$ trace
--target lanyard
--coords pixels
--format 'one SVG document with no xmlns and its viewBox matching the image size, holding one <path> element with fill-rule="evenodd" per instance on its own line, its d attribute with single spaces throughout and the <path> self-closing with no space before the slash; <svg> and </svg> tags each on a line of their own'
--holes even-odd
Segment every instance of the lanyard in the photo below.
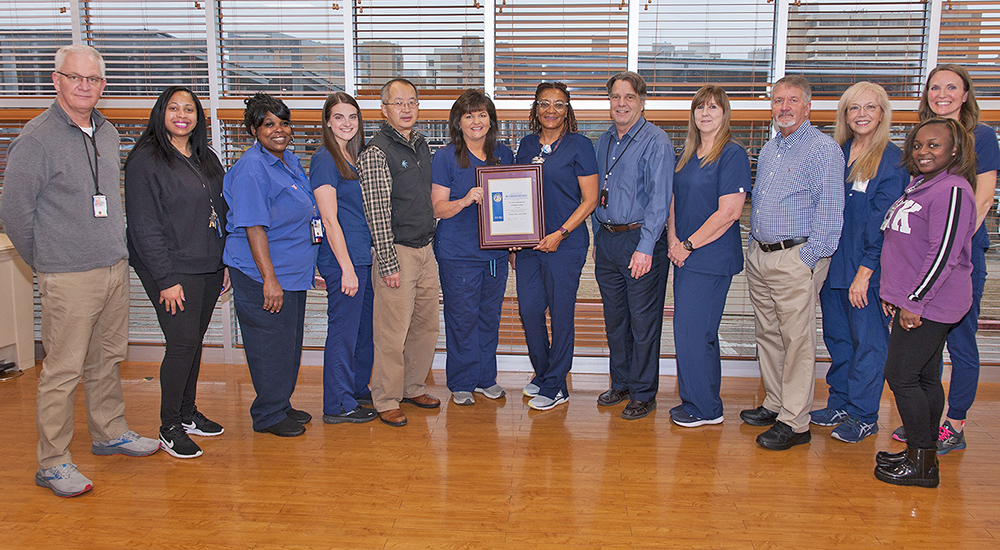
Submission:
<svg viewBox="0 0 1000 550">
<path fill-rule="evenodd" d="M 646 123 L 645 119 L 642 126 L 635 133 L 631 135 L 629 140 L 625 147 L 615 160 L 607 170 L 603 181 L 602 189 L 607 189 L 608 185 L 608 178 L 611 174 L 614 168 L 627 151 L 627 150 L 638 134 L 642 130 Z M 609 160 L 611 144 L 609 139 L 606 150 L 606 166 Z"/>
<path fill-rule="evenodd" d="M 82 129 L 80 129 L 81 135 L 84 140 L 85 151 L 88 153 L 87 156 L 88 162 L 92 176 L 93 182 L 95 186 L 95 195 L 102 195 L 99 189 L 99 156 L 97 148 L 96 140 L 94 136 L 97 130 L 96 125 L 92 125 L 92 134 L 88 136 Z M 91 160 L 87 146 L 88 137 L 94 149 L 93 156 L 93 160 Z"/>
</svg>

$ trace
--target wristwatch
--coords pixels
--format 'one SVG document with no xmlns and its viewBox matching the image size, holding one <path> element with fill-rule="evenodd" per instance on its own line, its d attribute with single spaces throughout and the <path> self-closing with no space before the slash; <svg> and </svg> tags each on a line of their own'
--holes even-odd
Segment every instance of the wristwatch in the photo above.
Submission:
<svg viewBox="0 0 1000 550">
<path fill-rule="evenodd" d="M 691 241 L 686 239 L 681 243 L 684 249 L 690 252 L 694 251 L 695 249 Z"/>
<path fill-rule="evenodd" d="M 569 236 L 570 232 L 564 227 L 560 226 L 559 231 L 561 233 L 561 237 L 564 241 Z"/>
</svg>

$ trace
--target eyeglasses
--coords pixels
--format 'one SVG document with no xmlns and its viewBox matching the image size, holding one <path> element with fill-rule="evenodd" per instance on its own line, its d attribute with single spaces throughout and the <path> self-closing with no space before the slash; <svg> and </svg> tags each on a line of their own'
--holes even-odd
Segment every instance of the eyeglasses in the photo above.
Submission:
<svg viewBox="0 0 1000 550">
<path fill-rule="evenodd" d="M 101 82 L 105 80 L 103 77 L 92 76 L 86 77 L 81 75 L 64 73 L 59 71 L 54 71 L 58 74 L 61 75 L 69 80 L 73 84 L 79 84 L 86 80 L 90 85 L 94 86 L 98 86 Z"/>
<path fill-rule="evenodd" d="M 850 114 L 855 115 L 859 114 L 863 111 L 868 114 L 876 113 L 880 106 L 870 103 L 863 106 L 858 104 L 853 104 L 849 106 L 848 111 Z"/>
<path fill-rule="evenodd" d="M 569 104 L 565 102 L 560 101 L 552 102 L 548 100 L 537 101 L 537 106 L 539 110 L 548 110 L 550 107 L 555 109 L 557 111 L 563 111 L 567 108 Z"/>
<path fill-rule="evenodd" d="M 390 106 L 396 109 L 402 109 L 405 107 L 411 109 L 416 109 L 419 105 L 419 100 L 410 100 L 406 102 L 399 100 L 392 102 L 381 102 L 385 105 Z"/>
</svg>

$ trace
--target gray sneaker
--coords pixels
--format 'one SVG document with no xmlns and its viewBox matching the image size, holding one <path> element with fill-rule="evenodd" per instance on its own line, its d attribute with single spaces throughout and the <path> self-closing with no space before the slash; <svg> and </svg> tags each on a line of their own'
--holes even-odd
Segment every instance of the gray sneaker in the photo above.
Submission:
<svg viewBox="0 0 1000 550">
<path fill-rule="evenodd" d="M 35 481 L 36 485 L 51 489 L 55 495 L 62 497 L 73 497 L 91 490 L 93 486 L 91 480 L 82 475 L 73 463 L 67 463 L 45 469 L 40 469 L 36 472 Z"/>
<path fill-rule="evenodd" d="M 155 453 L 160 447 L 160 442 L 155 439 L 145 438 L 140 436 L 132 430 L 128 430 L 120 436 L 112 440 L 104 442 L 94 441 L 91 449 L 93 454 L 98 455 L 115 455 L 119 454 L 136 457 L 146 456 Z"/>
<path fill-rule="evenodd" d="M 475 404 L 475 400 L 472 392 L 462 391 L 454 392 L 453 391 L 452 396 L 453 400 L 456 405 L 471 405 Z"/>
<path fill-rule="evenodd" d="M 488 398 L 494 400 L 499 399 L 505 396 L 505 391 L 499 384 L 495 384 L 487 388 L 479 387 L 474 388 L 474 392 L 482 394 Z"/>
<path fill-rule="evenodd" d="M 534 384 L 529 382 L 522 390 L 522 394 L 526 397 L 532 398 L 537 396 L 540 390 L 540 387 Z"/>
<path fill-rule="evenodd" d="M 568 401 L 569 397 L 564 395 L 561 391 L 556 394 L 555 398 L 549 398 L 542 395 L 538 395 L 529 400 L 528 405 L 531 409 L 542 411 L 551 409 Z"/>
</svg>

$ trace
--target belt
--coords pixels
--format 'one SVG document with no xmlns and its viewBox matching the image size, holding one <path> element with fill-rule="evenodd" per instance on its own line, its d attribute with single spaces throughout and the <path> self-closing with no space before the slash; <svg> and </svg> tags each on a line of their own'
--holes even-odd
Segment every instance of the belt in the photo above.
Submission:
<svg viewBox="0 0 1000 550">
<path fill-rule="evenodd" d="M 612 233 L 628 231 L 640 228 L 643 226 L 642 222 L 633 222 L 635 223 L 616 225 L 602 222 L 601 225 L 603 228 Z"/>
<path fill-rule="evenodd" d="M 797 245 L 805 243 L 808 241 L 808 237 L 797 237 L 793 238 L 787 239 L 777 243 L 769 244 L 758 242 L 758 244 L 762 251 L 767 252 L 771 252 L 790 248 Z"/>
</svg>

